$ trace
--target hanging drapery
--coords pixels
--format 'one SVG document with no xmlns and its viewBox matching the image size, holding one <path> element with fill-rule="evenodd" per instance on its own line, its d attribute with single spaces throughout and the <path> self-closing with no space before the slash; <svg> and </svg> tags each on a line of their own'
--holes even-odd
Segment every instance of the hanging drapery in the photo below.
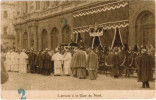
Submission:
<svg viewBox="0 0 156 100">
<path fill-rule="evenodd" d="M 122 49 L 123 45 L 123 44 L 121 36 L 119 29 L 120 28 L 116 28 L 115 31 L 114 37 L 112 42 L 111 49 L 113 49 L 115 47 L 121 47 Z"/>
<path fill-rule="evenodd" d="M 111 29 L 115 29 L 116 27 L 120 28 L 124 28 L 128 26 L 129 25 L 129 21 L 127 20 L 121 20 L 123 21 L 109 22 L 101 24 L 98 24 L 98 26 L 102 28 L 104 30 Z M 87 25 L 89 26 L 84 26 L 75 28 L 73 29 L 73 33 L 79 33 L 88 32 L 91 30 L 89 29 L 93 27 L 93 25 Z"/>
</svg>

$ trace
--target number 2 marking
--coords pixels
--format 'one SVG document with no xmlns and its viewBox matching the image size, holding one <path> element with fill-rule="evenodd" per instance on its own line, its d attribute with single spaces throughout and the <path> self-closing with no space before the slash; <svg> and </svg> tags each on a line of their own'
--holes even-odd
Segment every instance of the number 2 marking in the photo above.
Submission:
<svg viewBox="0 0 156 100">
<path fill-rule="evenodd" d="M 25 90 L 21 88 L 19 89 L 18 90 L 18 94 L 22 94 L 21 98 L 19 99 L 22 100 L 26 100 L 25 91 Z"/>
</svg>

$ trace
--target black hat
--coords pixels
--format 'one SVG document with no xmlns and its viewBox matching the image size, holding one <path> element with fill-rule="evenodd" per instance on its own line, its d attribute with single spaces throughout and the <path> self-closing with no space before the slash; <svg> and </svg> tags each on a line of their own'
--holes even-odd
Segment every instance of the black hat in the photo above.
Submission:
<svg viewBox="0 0 156 100">
<path fill-rule="evenodd" d="M 133 49 L 133 51 L 138 52 L 138 48 L 136 44 Z"/>
</svg>

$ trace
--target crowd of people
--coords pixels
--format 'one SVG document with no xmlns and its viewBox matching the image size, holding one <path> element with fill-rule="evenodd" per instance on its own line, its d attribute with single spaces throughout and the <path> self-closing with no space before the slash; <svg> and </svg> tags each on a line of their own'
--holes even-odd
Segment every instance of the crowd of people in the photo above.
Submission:
<svg viewBox="0 0 156 100">
<path fill-rule="evenodd" d="M 22 52 L 18 52 L 14 50 L 11 50 L 6 54 L 5 59 L 5 67 L 6 65 L 8 71 L 13 71 L 21 73 L 36 73 L 45 75 L 49 75 L 53 72 L 55 76 L 65 75 L 68 76 L 72 75 L 80 79 L 86 79 L 88 76 L 88 79 L 95 80 L 97 77 L 97 73 L 101 71 L 106 67 L 109 67 L 111 70 L 111 74 L 114 78 L 118 78 L 124 74 L 128 77 L 136 71 L 138 76 L 138 81 L 144 82 L 142 88 L 149 87 L 149 85 L 148 81 L 152 81 L 153 79 L 153 73 L 152 68 L 154 68 L 155 49 L 152 45 L 139 47 L 136 45 L 133 47 L 129 47 L 126 44 L 122 47 L 112 47 L 114 48 L 107 47 L 101 48 L 103 47 L 97 46 L 94 50 L 93 48 L 89 48 L 85 49 L 84 43 L 80 42 L 77 47 L 73 47 L 69 46 L 61 48 L 62 47 L 58 47 L 54 50 L 51 50 L 47 48 L 43 51 L 39 50 L 38 52 L 31 50 L 32 51 L 27 51 L 23 49 Z"/>
</svg>

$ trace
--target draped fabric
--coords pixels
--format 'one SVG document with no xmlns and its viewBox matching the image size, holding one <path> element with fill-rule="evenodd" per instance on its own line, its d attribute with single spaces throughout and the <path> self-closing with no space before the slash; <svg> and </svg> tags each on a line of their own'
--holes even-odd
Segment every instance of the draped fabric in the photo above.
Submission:
<svg viewBox="0 0 156 100">
<path fill-rule="evenodd" d="M 118 28 L 116 28 L 113 41 L 112 42 L 111 48 L 117 47 L 121 47 L 122 49 L 123 44 L 121 36 Z"/>
<path fill-rule="evenodd" d="M 95 24 L 95 22 L 97 26 L 102 28 L 103 30 L 103 36 L 99 36 L 102 46 L 111 46 L 113 39 L 116 27 L 118 27 L 120 31 L 121 37 L 123 41 L 123 44 L 128 43 L 127 39 L 128 37 L 128 27 L 127 27 L 129 24 L 128 17 L 129 17 L 128 13 L 127 13 L 129 9 L 128 2 L 124 1 L 110 1 L 108 2 L 104 2 L 98 5 L 94 5 L 94 7 L 88 7 L 78 10 L 73 13 L 73 33 L 77 33 L 81 34 L 81 35 L 84 39 L 82 40 L 88 41 L 86 40 L 90 41 L 94 40 L 91 38 L 93 37 L 87 38 L 88 33 L 89 35 L 90 28 L 93 28 Z M 87 46 L 91 47 L 91 44 L 87 44 Z M 103 9 L 105 10 L 102 10 Z M 90 14 L 87 14 L 88 13 Z"/>
<path fill-rule="evenodd" d="M 84 16 L 76 17 L 75 16 L 73 21 L 74 21 L 73 25 L 75 29 L 76 28 L 89 25 L 94 25 L 95 23 L 100 24 L 110 22 L 114 22 L 118 21 L 127 20 L 128 18 L 128 13 L 127 13 L 129 9 L 128 10 L 128 6 L 123 7 L 110 10 L 108 10 L 104 12 L 99 12 L 92 14 Z M 103 5 L 105 4 L 100 4 Z"/>
</svg>

